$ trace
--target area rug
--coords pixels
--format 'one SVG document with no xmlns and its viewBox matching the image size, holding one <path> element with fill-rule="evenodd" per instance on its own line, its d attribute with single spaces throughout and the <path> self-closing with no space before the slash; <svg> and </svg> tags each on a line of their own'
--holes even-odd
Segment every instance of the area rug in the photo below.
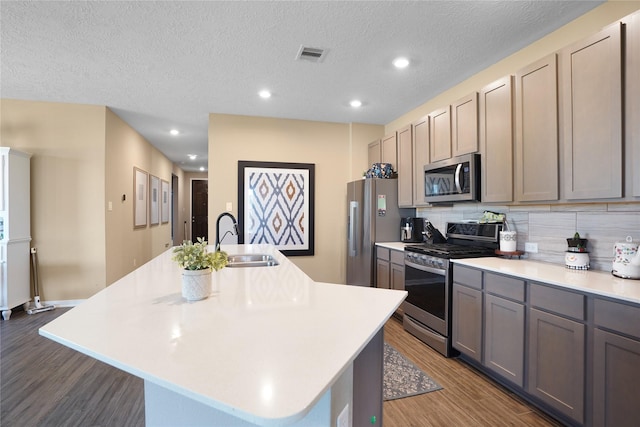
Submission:
<svg viewBox="0 0 640 427">
<path fill-rule="evenodd" d="M 392 400 L 421 394 L 442 389 L 442 387 L 389 344 L 384 342 L 384 363 L 383 400 Z"/>
</svg>

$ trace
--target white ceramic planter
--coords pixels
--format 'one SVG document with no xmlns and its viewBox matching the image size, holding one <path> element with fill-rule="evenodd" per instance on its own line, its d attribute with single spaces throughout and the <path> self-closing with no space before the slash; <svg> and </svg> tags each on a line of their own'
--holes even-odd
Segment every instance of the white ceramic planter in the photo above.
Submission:
<svg viewBox="0 0 640 427">
<path fill-rule="evenodd" d="M 205 299 L 211 294 L 212 288 L 212 280 L 211 269 L 197 270 L 183 270 L 182 277 L 182 296 L 189 301 L 195 301 Z"/>
</svg>

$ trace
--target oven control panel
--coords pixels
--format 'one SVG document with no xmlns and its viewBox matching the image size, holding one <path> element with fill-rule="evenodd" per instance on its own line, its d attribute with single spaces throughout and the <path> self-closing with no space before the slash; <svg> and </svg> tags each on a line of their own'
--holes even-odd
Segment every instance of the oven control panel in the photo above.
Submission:
<svg viewBox="0 0 640 427">
<path fill-rule="evenodd" d="M 447 259 L 431 256 L 414 252 L 409 252 L 405 251 L 405 260 L 418 265 L 440 269 L 444 269 L 448 268 L 449 263 Z"/>
</svg>

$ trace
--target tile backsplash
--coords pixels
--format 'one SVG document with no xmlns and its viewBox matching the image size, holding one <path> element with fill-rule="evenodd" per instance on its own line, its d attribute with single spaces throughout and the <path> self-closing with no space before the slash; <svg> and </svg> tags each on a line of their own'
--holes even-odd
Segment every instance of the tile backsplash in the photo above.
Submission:
<svg viewBox="0 0 640 427">
<path fill-rule="evenodd" d="M 557 205 L 533 205 L 503 206 L 476 204 L 458 204 L 447 207 L 439 207 L 417 208 L 417 216 L 428 218 L 434 226 L 445 234 L 447 221 L 474 220 L 479 219 L 485 210 L 506 214 L 509 229 L 517 231 L 517 249 L 524 251 L 525 242 L 538 243 L 538 253 L 527 253 L 521 258 L 548 262 L 564 265 L 565 253 L 567 246 L 566 238 L 573 237 L 576 231 L 584 238 L 588 239 L 588 247 L 591 269 L 596 270 L 610 271 L 613 259 L 613 250 L 614 244 L 625 240 L 626 236 L 631 236 L 634 242 L 640 242 L 640 202 L 636 203 L 600 203 Z"/>
</svg>

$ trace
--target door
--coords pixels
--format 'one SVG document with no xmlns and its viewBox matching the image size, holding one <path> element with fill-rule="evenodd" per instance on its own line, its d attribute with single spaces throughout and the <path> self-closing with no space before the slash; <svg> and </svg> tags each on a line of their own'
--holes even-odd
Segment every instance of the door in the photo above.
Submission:
<svg viewBox="0 0 640 427">
<path fill-rule="evenodd" d="M 192 182 L 192 198 L 191 196 L 192 203 L 191 210 L 192 214 L 191 235 L 191 240 L 196 241 L 198 237 L 203 237 L 208 240 L 208 180 L 193 180 Z"/>
<path fill-rule="evenodd" d="M 171 194 L 170 198 L 171 204 L 171 232 L 172 244 L 175 245 L 179 242 L 181 242 L 187 238 L 186 230 L 183 229 L 187 226 L 181 228 L 179 217 L 179 208 L 178 204 L 179 198 L 179 180 L 176 175 L 172 174 L 171 185 Z"/>
</svg>

